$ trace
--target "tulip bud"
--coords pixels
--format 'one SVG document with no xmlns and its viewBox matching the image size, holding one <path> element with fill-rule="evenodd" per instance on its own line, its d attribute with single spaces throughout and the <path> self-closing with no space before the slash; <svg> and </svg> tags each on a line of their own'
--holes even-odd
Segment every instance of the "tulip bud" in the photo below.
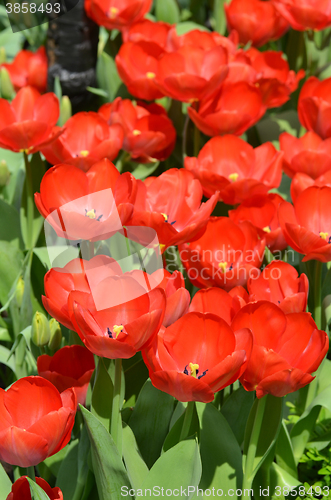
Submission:
<svg viewBox="0 0 331 500">
<path fill-rule="evenodd" d="M 0 47 L 0 64 L 6 63 L 7 59 L 6 56 L 6 52 L 4 47 Z"/>
<path fill-rule="evenodd" d="M 50 333 L 51 335 L 49 323 L 47 318 L 44 314 L 37 311 L 33 317 L 32 326 L 32 332 L 31 336 L 32 340 L 36 346 L 42 347 L 48 344 L 50 340 Z"/>
<path fill-rule="evenodd" d="M 5 187 L 8 183 L 9 182 L 11 173 L 10 172 L 6 161 L 5 160 L 1 160 L 0 163 L 0 188 Z"/>
<path fill-rule="evenodd" d="M 61 100 L 60 107 L 60 115 L 58 125 L 63 126 L 72 115 L 72 108 L 70 100 L 68 96 L 63 96 Z"/>
<path fill-rule="evenodd" d="M 17 305 L 20 308 L 22 304 L 23 297 L 25 284 L 24 285 L 24 281 L 22 277 L 20 277 L 17 283 L 15 293 L 15 297 Z"/>
<path fill-rule="evenodd" d="M 61 343 L 62 337 L 62 333 L 60 325 L 54 318 L 51 318 L 49 322 L 50 332 L 50 339 L 48 343 L 48 347 L 52 350 L 54 350 L 58 349 Z"/>
<path fill-rule="evenodd" d="M 1 97 L 7 99 L 11 99 L 15 94 L 14 88 L 11 81 L 8 71 L 3 66 L 0 70 L 0 79 Z"/>
</svg>

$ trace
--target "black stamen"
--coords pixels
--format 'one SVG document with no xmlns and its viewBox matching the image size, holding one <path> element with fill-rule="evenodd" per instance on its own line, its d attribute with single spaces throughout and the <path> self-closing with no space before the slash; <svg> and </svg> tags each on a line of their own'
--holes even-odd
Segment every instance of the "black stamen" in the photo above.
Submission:
<svg viewBox="0 0 331 500">
<path fill-rule="evenodd" d="M 186 365 L 184 369 L 184 374 L 189 375 L 187 368 L 188 365 Z"/>
<path fill-rule="evenodd" d="M 205 376 L 208 370 L 209 369 L 206 370 L 199 376 L 196 378 L 200 379 L 204 376 Z M 198 371 L 197 372 L 198 374 Z"/>
<path fill-rule="evenodd" d="M 100 221 L 100 220 L 103 216 L 103 214 L 102 214 L 95 220 L 99 221 Z"/>
<path fill-rule="evenodd" d="M 175 221 L 174 221 L 169 224 L 173 225 L 177 222 Z"/>
<path fill-rule="evenodd" d="M 107 326 L 107 333 L 109 337 L 109 338 L 113 339 L 113 334 L 109 328 Z"/>
<path fill-rule="evenodd" d="M 232 262 L 228 270 L 230 270 L 230 272 L 233 268 L 233 264 Z"/>
</svg>

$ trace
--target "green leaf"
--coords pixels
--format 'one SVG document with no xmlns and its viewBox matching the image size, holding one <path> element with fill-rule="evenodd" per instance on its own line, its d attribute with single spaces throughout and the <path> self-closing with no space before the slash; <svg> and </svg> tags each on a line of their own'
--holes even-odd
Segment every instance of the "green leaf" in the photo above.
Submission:
<svg viewBox="0 0 331 500">
<path fill-rule="evenodd" d="M 179 23 L 180 19 L 180 11 L 176 0 L 155 0 L 155 13 L 157 21 L 163 21 L 168 23 L 173 24 Z"/>
<path fill-rule="evenodd" d="M 297 478 L 298 474 L 294 456 L 293 451 L 292 445 L 288 431 L 283 419 L 280 429 L 276 444 L 276 460 L 278 465 L 286 472 L 295 478 Z"/>
<path fill-rule="evenodd" d="M 63 493 L 63 498 L 73 498 L 76 486 L 78 474 L 78 460 L 79 440 L 77 439 L 70 443 L 67 447 L 67 451 L 66 455 L 61 464 L 59 469 L 56 482 L 56 486 L 60 488 Z"/>
<path fill-rule="evenodd" d="M 0 346 L 0 363 L 1 363 L 9 367 L 14 373 L 17 377 L 16 372 L 15 362 L 14 358 L 10 358 L 9 360 L 10 354 L 10 350 L 5 347 L 1 345 Z"/>
<path fill-rule="evenodd" d="M 0 465 L 0 500 L 6 500 L 11 490 L 12 484 L 9 478 L 2 465 L 1 463 Z"/>
<path fill-rule="evenodd" d="M 40 486 L 29 478 L 27 478 L 29 483 L 31 495 L 33 499 L 34 500 L 50 500 L 49 496 L 46 493 Z"/>
<path fill-rule="evenodd" d="M 170 421 L 174 405 L 174 398 L 167 394 L 154 388 L 150 380 L 147 380 L 140 393 L 130 419 L 130 426 L 134 433 L 141 454 L 149 468 L 153 465 L 160 455 L 163 443 L 168 433 Z"/>
<path fill-rule="evenodd" d="M 115 62 L 106 52 L 102 52 L 102 54 L 98 57 L 96 73 L 97 73 L 97 81 L 99 86 L 107 95 L 109 100 L 112 101 L 116 96 L 116 94 L 122 82 L 118 74 Z"/>
<path fill-rule="evenodd" d="M 181 415 L 175 422 L 167 436 L 163 445 L 163 451 L 165 452 L 180 442 L 180 438 L 184 420 L 185 416 L 185 408 Z M 189 430 L 188 436 L 193 436 L 196 434 L 198 437 L 200 433 L 199 420 L 198 416 L 195 405 Z M 176 408 L 177 410 L 178 404 Z"/>
<path fill-rule="evenodd" d="M 124 424 L 123 429 L 123 456 L 127 471 L 128 471 L 129 478 L 133 488 L 136 489 L 140 488 L 143 481 L 149 472 L 148 468 L 146 464 L 140 454 L 136 441 L 135 437 L 131 429 L 128 425 Z"/>
<path fill-rule="evenodd" d="M 100 500 L 106 500 L 121 499 L 121 487 L 125 486 L 130 489 L 131 485 L 126 471 L 113 439 L 101 422 L 86 409 L 79 404 L 87 428 L 91 445 L 93 470 L 95 475 Z"/>
<path fill-rule="evenodd" d="M 14 245 L 8 242 L 4 241 L 0 241 L 0 277 L 1 275 L 0 284 L 0 302 L 4 305 L 7 301 L 9 292 L 10 292 L 12 287 L 20 272 L 23 259 L 23 255 L 21 251 Z"/>
<path fill-rule="evenodd" d="M 187 33 L 193 30 L 197 29 L 201 31 L 210 32 L 210 30 L 205 27 L 204 26 L 190 21 L 185 21 L 187 22 L 178 23 L 176 26 L 176 32 L 179 36 Z"/>
<path fill-rule="evenodd" d="M 224 416 L 217 410 L 213 404 L 209 404 L 197 403 L 197 410 L 200 422 L 200 447 L 202 463 L 202 475 L 199 487 L 203 489 L 220 488 L 227 492 L 231 488 L 235 489 L 241 488 L 242 482 L 242 456 L 240 448 L 236 439 L 231 429 Z"/>
<path fill-rule="evenodd" d="M 286 471 L 280 467 L 280 466 L 273 462 L 270 467 L 270 492 L 275 495 L 275 487 L 279 485 L 281 489 L 277 488 L 277 493 L 274 498 L 282 498 L 278 495 L 278 491 L 282 491 L 285 486 L 291 490 L 302 484 L 297 478 L 292 476 Z M 291 494 L 291 497 L 294 498 Z"/>
<path fill-rule="evenodd" d="M 226 22 L 226 17 L 224 8 L 224 4 L 226 4 L 230 2 L 227 0 L 215 0 L 214 3 L 214 11 L 215 27 L 215 31 L 216 31 L 222 35 L 225 35 L 227 23 Z"/>
<path fill-rule="evenodd" d="M 60 467 L 68 452 L 70 448 L 68 447 L 71 445 L 68 445 L 55 454 L 49 457 L 44 460 L 45 465 L 49 468 L 53 475 L 56 477 L 58 476 Z"/>
<path fill-rule="evenodd" d="M 87 90 L 93 94 L 103 97 L 108 99 L 108 93 L 104 90 L 97 88 L 90 87 L 86 87 L 86 91 Z"/>
<path fill-rule="evenodd" d="M 12 341 L 11 337 L 7 329 L 7 328 L 0 327 L 0 341 Z"/>
<path fill-rule="evenodd" d="M 195 490 L 199 483 L 201 475 L 201 460 L 197 441 L 190 439 L 179 443 L 161 456 L 154 465 L 143 482 L 141 488 L 142 490 L 149 489 L 152 491 L 155 486 L 159 488 L 161 493 L 161 488 L 173 490 L 178 489 L 180 494 L 185 489 L 185 494 L 181 494 L 180 498 L 191 499 Z M 190 491 L 187 487 L 191 487 Z"/>
<path fill-rule="evenodd" d="M 150 164 L 138 164 L 138 166 L 133 170 L 132 175 L 137 179 L 143 180 L 153 173 L 157 168 L 161 162 L 157 161 Z"/>
<path fill-rule="evenodd" d="M 20 221 L 19 214 L 15 208 L 4 201 L 5 200 L 0 199 L 0 218 L 1 222 L 0 229 L 0 240 L 10 242 L 17 247 L 22 247 L 23 242 L 21 237 L 20 226 Z"/>
<path fill-rule="evenodd" d="M 95 380 L 94 385 L 92 392 L 91 407 L 91 411 L 93 415 L 97 417 L 99 421 L 103 424 L 105 428 L 109 431 L 111 418 L 112 408 L 113 389 L 114 389 L 112 380 L 104 364 L 103 358 L 99 358 L 95 376 Z M 107 394 L 107 397 L 104 395 Z"/>
<path fill-rule="evenodd" d="M 143 361 L 140 351 L 135 356 L 129 359 L 123 361 L 123 367 L 125 375 L 125 402 L 123 406 L 124 408 L 133 407 L 143 386 L 148 378 L 148 369 Z"/>
<path fill-rule="evenodd" d="M 40 261 L 48 270 L 52 267 L 51 264 L 47 247 L 37 247 L 33 249 L 34 254 L 38 257 Z"/>
<path fill-rule="evenodd" d="M 244 439 L 245 429 L 249 413 L 253 404 L 254 400 L 254 393 L 246 391 L 243 387 L 241 387 L 227 398 L 221 410 L 238 442 L 240 446 Z M 240 408 L 240 411 L 237 409 Z"/>
</svg>

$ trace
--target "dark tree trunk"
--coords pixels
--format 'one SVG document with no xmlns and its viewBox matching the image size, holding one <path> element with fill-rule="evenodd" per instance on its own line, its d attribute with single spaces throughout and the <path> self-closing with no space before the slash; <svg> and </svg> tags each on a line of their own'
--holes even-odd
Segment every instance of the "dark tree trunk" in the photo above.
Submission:
<svg viewBox="0 0 331 500">
<path fill-rule="evenodd" d="M 66 7 L 61 1 L 61 7 L 63 14 L 59 17 L 53 14 L 49 14 L 49 26 L 47 40 L 47 53 L 49 61 L 48 80 L 48 90 L 53 91 L 55 77 L 58 76 L 62 87 L 62 94 L 66 95 L 70 98 L 74 112 L 85 106 L 92 99 L 93 95 L 85 89 L 89 86 L 96 87 L 96 72 L 97 52 L 99 33 L 99 27 L 90 19 L 86 15 L 84 9 L 84 0 L 80 0 L 70 11 L 70 1 L 76 4 L 75 0 L 66 0 Z M 53 5 L 60 0 L 52 0 Z"/>
</svg>

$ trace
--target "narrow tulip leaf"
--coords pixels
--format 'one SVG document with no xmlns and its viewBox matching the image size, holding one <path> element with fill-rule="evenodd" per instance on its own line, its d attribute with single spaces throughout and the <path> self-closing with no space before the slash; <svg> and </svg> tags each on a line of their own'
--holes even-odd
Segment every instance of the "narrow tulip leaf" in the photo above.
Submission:
<svg viewBox="0 0 331 500">
<path fill-rule="evenodd" d="M 193 439 L 188 440 L 182 441 L 161 456 L 155 463 L 142 484 L 141 489 L 144 495 L 145 491 L 149 489 L 157 496 L 162 495 L 162 488 L 164 488 L 164 492 L 169 489 L 173 491 L 177 488 L 180 498 L 191 499 L 199 483 L 202 469 L 198 443 Z"/>
<path fill-rule="evenodd" d="M 232 394 L 226 399 L 224 404 L 221 409 L 222 414 L 226 419 L 229 425 L 240 446 L 244 439 L 245 429 L 249 413 L 251 409 L 254 402 L 254 393 L 246 391 L 242 386 Z M 240 408 L 240 411 L 237 409 Z"/>
<path fill-rule="evenodd" d="M 283 469 L 277 464 L 273 462 L 270 467 L 270 499 L 271 495 L 275 495 L 275 498 L 281 498 L 279 495 L 280 492 L 283 492 L 283 488 L 287 487 L 290 491 L 303 484 L 295 477 L 291 476 L 288 472 Z M 295 496 L 291 495 L 291 497 L 295 498 Z"/>
<path fill-rule="evenodd" d="M 12 484 L 9 478 L 2 465 L 1 463 L 0 465 L 0 500 L 6 500 L 11 490 Z"/>
<path fill-rule="evenodd" d="M 202 463 L 202 475 L 199 487 L 203 489 L 220 488 L 227 492 L 231 488 L 236 489 L 241 488 L 242 482 L 242 457 L 241 450 L 235 437 L 231 429 L 224 416 L 211 404 L 196 403 L 200 424 L 200 448 Z"/>
<path fill-rule="evenodd" d="M 147 466 L 140 454 L 136 441 L 135 437 L 131 429 L 128 425 L 124 424 L 123 429 L 123 456 L 125 464 L 131 484 L 134 489 L 139 489 L 143 481 L 147 475 L 149 471 Z"/>
<path fill-rule="evenodd" d="M 187 33 L 193 30 L 197 29 L 201 31 L 209 32 L 209 30 L 204 26 L 190 21 L 186 21 L 184 22 L 178 23 L 176 26 L 176 32 L 179 36 Z"/>
<path fill-rule="evenodd" d="M 136 179 L 143 180 L 145 179 L 155 171 L 159 165 L 160 161 L 158 161 L 148 164 L 138 164 L 138 165 L 132 172 L 132 174 Z"/>
<path fill-rule="evenodd" d="M 63 498 L 73 498 L 76 487 L 78 474 L 78 460 L 79 440 L 77 439 L 67 445 L 68 450 L 66 455 L 60 466 L 59 471 L 57 476 L 56 485 L 60 488 L 63 493 Z"/>
<path fill-rule="evenodd" d="M 0 218 L 1 222 L 0 229 L 0 240 L 10 242 L 17 248 L 23 248 L 23 241 L 21 237 L 20 224 L 20 220 L 18 211 L 12 206 L 5 202 L 4 200 L 0 199 Z"/>
<path fill-rule="evenodd" d="M 165 452 L 180 442 L 180 438 L 183 426 L 185 415 L 184 411 L 181 416 L 176 420 L 174 424 L 171 428 L 167 436 L 163 445 L 163 451 Z M 194 405 L 194 409 L 190 426 L 188 434 L 188 437 L 195 435 L 199 437 L 200 433 L 199 420 L 196 408 Z"/>
<path fill-rule="evenodd" d="M 148 369 L 143 361 L 140 351 L 135 356 L 129 359 L 123 361 L 123 370 L 124 368 L 126 386 L 125 393 L 125 402 L 123 406 L 125 408 L 134 406 L 141 390 L 143 386 L 148 378 Z"/>
<path fill-rule="evenodd" d="M 109 99 L 112 100 L 116 97 L 117 92 L 122 82 L 118 74 L 115 62 L 113 58 L 105 52 L 102 52 L 98 58 L 96 71 L 97 77 L 97 81 L 100 88 L 102 90 L 107 94 Z"/>
<path fill-rule="evenodd" d="M 276 460 L 278 465 L 286 472 L 296 478 L 298 477 L 297 469 L 293 452 L 292 443 L 285 423 L 283 419 L 280 429 L 276 444 Z"/>
<path fill-rule="evenodd" d="M 49 496 L 46 493 L 40 486 L 29 478 L 27 478 L 29 483 L 31 495 L 33 499 L 34 500 L 50 500 Z"/>
<path fill-rule="evenodd" d="M 178 6 L 176 0 L 155 0 L 155 13 L 157 21 L 163 21 L 172 24 L 177 24 L 180 20 L 180 11 Z"/>
<path fill-rule="evenodd" d="M 226 18 L 224 10 L 224 4 L 226 3 L 230 3 L 226 0 L 215 0 L 214 3 L 214 13 L 213 11 L 215 22 L 215 31 L 216 31 L 222 35 L 225 35 L 226 29 Z"/>
<path fill-rule="evenodd" d="M 103 424 L 105 428 L 109 431 L 110 427 L 111 415 L 112 411 L 113 385 L 111 378 L 105 366 L 103 358 L 99 358 L 95 378 L 94 386 L 92 391 L 91 406 L 91 411 L 93 415 L 97 417 L 99 421 Z M 104 397 L 106 393 L 107 397 Z"/>
<path fill-rule="evenodd" d="M 113 439 L 104 426 L 95 416 L 79 404 L 86 425 L 91 445 L 92 461 L 93 469 L 95 476 L 99 496 L 100 500 L 119 500 L 122 498 L 121 493 L 121 487 L 125 486 L 130 489 L 131 485 L 126 471 Z"/>
<path fill-rule="evenodd" d="M 56 478 L 58 476 L 60 467 L 62 462 L 66 456 L 70 448 L 69 449 L 70 444 L 59 451 L 59 452 L 45 459 L 44 462 L 46 466 L 52 473 Z"/>
<path fill-rule="evenodd" d="M 0 345 L 0 363 L 5 365 L 9 367 L 14 373 L 17 377 L 15 363 L 15 358 L 11 357 L 11 353 L 8 348 L 4 347 L 5 346 Z"/>
<path fill-rule="evenodd" d="M 149 468 L 153 465 L 160 455 L 163 444 L 169 430 L 169 425 L 174 406 L 174 398 L 171 396 L 155 388 L 149 379 L 144 385 L 140 393 L 130 419 L 130 426 L 133 431 L 136 438 L 139 449 L 144 460 Z"/>
<path fill-rule="evenodd" d="M 20 273 L 23 260 L 23 253 L 14 245 L 6 241 L 0 241 L 0 277 L 1 275 L 0 284 L 0 302 L 4 305 L 6 304 L 9 297 L 9 294 L 12 289 L 14 283 Z"/>
</svg>

